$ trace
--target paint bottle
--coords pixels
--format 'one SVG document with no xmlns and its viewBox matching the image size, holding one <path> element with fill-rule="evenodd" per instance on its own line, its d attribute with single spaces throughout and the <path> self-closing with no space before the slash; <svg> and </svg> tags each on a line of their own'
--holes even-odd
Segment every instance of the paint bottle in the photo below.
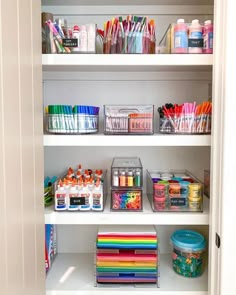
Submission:
<svg viewBox="0 0 236 295">
<path fill-rule="evenodd" d="M 192 54 L 201 54 L 203 51 L 203 38 L 202 27 L 198 20 L 196 19 L 197 20 L 193 20 L 192 23 L 189 28 L 189 40 L 188 44 L 189 48 L 189 53 Z"/>
<path fill-rule="evenodd" d="M 103 209 L 103 186 L 101 184 L 100 180 L 98 179 L 94 188 L 92 192 L 92 210 L 95 211 L 102 211 Z"/>
<path fill-rule="evenodd" d="M 84 205 L 81 205 L 80 210 L 83 211 L 88 211 L 90 210 L 91 198 L 91 192 L 88 187 L 87 184 L 86 180 L 83 185 L 83 187 L 81 191 L 80 192 L 80 197 L 83 198 L 84 198 Z"/>
<path fill-rule="evenodd" d="M 177 23 L 174 27 L 174 53 L 180 53 L 185 54 L 183 53 L 188 53 L 188 28 L 186 24 L 184 19 L 179 19 L 178 18 Z"/>
<path fill-rule="evenodd" d="M 118 171 L 116 170 L 113 172 L 112 185 L 118 187 L 119 185 L 119 178 Z"/>
<path fill-rule="evenodd" d="M 78 46 L 73 48 L 73 52 L 77 52 L 77 54 L 80 50 L 80 31 L 78 26 L 76 26 L 78 25 L 74 26 L 72 34 L 73 34 L 73 38 L 78 40 L 77 43 L 78 41 Z"/>
<path fill-rule="evenodd" d="M 55 193 L 55 210 L 58 211 L 63 211 L 67 210 L 67 208 L 66 195 L 67 195 L 63 184 L 61 180 L 60 180 L 57 191 Z"/>
<path fill-rule="evenodd" d="M 79 211 L 80 207 L 79 202 L 79 193 L 76 187 L 76 181 L 74 181 L 69 191 L 68 198 L 68 210 L 71 211 Z"/>
<path fill-rule="evenodd" d="M 204 24 L 203 33 L 204 44 L 203 51 L 204 54 L 212 54 L 213 52 L 213 25 L 211 20 L 206 20 Z"/>
<path fill-rule="evenodd" d="M 125 187 L 126 185 L 126 178 L 125 171 L 121 171 L 120 174 L 119 180 L 120 184 L 121 187 Z"/>
<path fill-rule="evenodd" d="M 127 181 L 128 187 L 133 187 L 134 185 L 134 181 L 132 180 L 134 180 L 133 176 L 133 172 L 131 171 L 130 171 L 128 173 Z"/>
<path fill-rule="evenodd" d="M 86 28 L 86 26 L 82 25 L 81 27 L 79 39 L 79 51 L 82 52 L 87 52 L 88 48 L 88 36 Z"/>
<path fill-rule="evenodd" d="M 138 169 L 135 174 L 135 186 L 140 187 L 141 185 L 141 173 Z"/>
</svg>

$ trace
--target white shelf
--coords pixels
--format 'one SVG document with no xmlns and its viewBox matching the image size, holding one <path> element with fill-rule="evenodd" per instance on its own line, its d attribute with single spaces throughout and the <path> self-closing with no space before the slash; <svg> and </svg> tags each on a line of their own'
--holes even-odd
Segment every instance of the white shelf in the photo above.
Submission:
<svg viewBox="0 0 236 295">
<path fill-rule="evenodd" d="M 203 212 L 153 212 L 151 208 L 150 204 L 146 197 L 144 197 L 143 212 L 111 212 L 110 209 L 109 195 L 105 208 L 104 212 L 55 212 L 53 208 L 51 207 L 45 209 L 45 224 L 62 224 L 73 225 L 71 224 L 80 225 L 110 225 L 156 225 L 209 225 L 209 200 L 206 198 L 204 198 L 204 208 Z"/>
<path fill-rule="evenodd" d="M 151 287 L 147 286 L 143 287 L 135 286 L 121 286 L 110 288 L 112 287 L 95 287 L 95 283 L 94 254 L 59 254 L 55 260 L 51 269 L 48 274 L 46 284 L 46 295 L 82 295 L 99 294 L 104 295 L 108 294 L 115 295 L 130 295 L 130 293 L 134 293 L 138 295 L 148 294 L 153 295 L 163 294 L 164 295 L 208 295 L 208 274 L 207 269 L 200 278 L 193 279 L 185 278 L 175 274 L 171 266 L 171 254 L 160 255 L 160 288 L 156 288 L 152 285 Z"/>
<path fill-rule="evenodd" d="M 202 54 L 198 55 L 182 54 L 177 55 L 173 54 L 151 55 L 110 55 L 88 54 L 46 54 L 42 56 L 43 71 L 124 71 L 128 70 L 141 71 L 186 71 L 197 70 L 201 71 L 206 70 L 210 71 L 213 64 L 213 55 L 206 55 Z"/>
<path fill-rule="evenodd" d="M 78 5 L 200 5 L 213 4 L 213 0 L 145 0 L 147 1 L 139 0 L 131 0 L 127 2 L 127 0 L 119 0 L 119 3 L 115 0 L 66 0 L 68 1 L 60 0 L 42 0 L 42 5 L 46 5 L 55 6 L 57 5 L 61 6 Z"/>
<path fill-rule="evenodd" d="M 157 134 L 153 135 L 135 136 L 136 135 L 128 136 L 111 136 L 100 134 L 96 134 L 94 135 L 44 135 L 44 146 L 158 146 L 162 147 L 167 146 L 211 146 L 211 135 L 165 135 Z"/>
</svg>

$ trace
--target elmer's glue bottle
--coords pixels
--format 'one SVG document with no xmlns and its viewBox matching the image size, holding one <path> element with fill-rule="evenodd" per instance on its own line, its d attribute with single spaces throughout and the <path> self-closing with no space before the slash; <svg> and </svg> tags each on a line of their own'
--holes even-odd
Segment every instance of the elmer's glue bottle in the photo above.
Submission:
<svg viewBox="0 0 236 295">
<path fill-rule="evenodd" d="M 103 186 L 101 184 L 100 180 L 98 179 L 94 188 L 92 192 L 92 210 L 95 211 L 102 211 L 103 209 Z"/>
<path fill-rule="evenodd" d="M 91 200 L 90 202 L 91 196 L 91 192 L 88 187 L 87 182 L 86 180 L 83 185 L 83 187 L 81 191 L 80 192 L 80 197 L 83 198 L 84 198 L 84 204 L 80 206 L 80 210 L 83 211 L 88 211 L 90 210 L 90 206 Z"/>
<path fill-rule="evenodd" d="M 78 41 L 78 46 L 74 48 L 73 47 L 73 52 L 79 52 L 80 50 L 80 31 L 78 26 L 76 24 L 73 29 L 72 35 L 73 33 L 73 38 L 78 40 L 77 43 Z"/>
<path fill-rule="evenodd" d="M 76 182 L 74 181 L 69 191 L 68 198 L 68 210 L 71 211 L 79 211 L 80 208 L 79 199 L 80 201 L 79 197 L 79 193 L 76 187 Z"/>
<path fill-rule="evenodd" d="M 184 54 L 188 53 L 188 28 L 186 24 L 184 19 L 179 19 L 178 18 L 177 23 L 174 27 L 174 53 L 180 53 Z"/>
<path fill-rule="evenodd" d="M 55 210 L 58 211 L 63 211 L 67 210 L 66 193 L 66 191 L 61 180 L 60 180 L 57 191 L 55 193 Z"/>
</svg>

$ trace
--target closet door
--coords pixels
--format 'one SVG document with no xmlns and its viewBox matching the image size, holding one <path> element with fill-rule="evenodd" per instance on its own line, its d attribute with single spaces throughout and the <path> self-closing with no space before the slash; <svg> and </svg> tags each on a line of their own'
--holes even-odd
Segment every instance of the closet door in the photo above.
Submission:
<svg viewBox="0 0 236 295">
<path fill-rule="evenodd" d="M 217 101 L 214 112 L 215 116 L 214 123 L 213 152 L 212 154 L 213 160 L 212 178 L 213 176 L 212 189 L 213 193 L 212 198 L 213 214 L 211 222 L 214 236 L 216 231 L 220 238 L 220 244 L 215 256 L 212 257 L 213 262 L 212 267 L 215 273 L 218 270 L 219 277 L 215 276 L 215 285 L 216 289 L 210 294 L 221 295 L 236 294 L 235 274 L 234 267 L 236 263 L 235 247 L 236 241 L 236 229 L 234 188 L 235 184 L 236 148 L 236 133 L 234 127 L 236 103 L 236 90 L 235 86 L 236 68 L 235 54 L 236 40 L 233 38 L 235 26 L 235 17 L 236 5 L 235 0 L 215 0 L 216 16 L 216 29 L 217 37 L 215 47 L 216 48 L 215 55 L 214 84 L 215 98 Z M 219 199 L 218 203 L 213 201 Z"/>
<path fill-rule="evenodd" d="M 0 7 L 0 182 L 0 234 L 1 238 L 0 247 L 1 258 L 0 269 L 0 294 L 5 295 L 28 295 L 45 294 L 44 230 L 43 191 L 43 152 L 42 99 L 41 56 L 40 9 L 41 1 L 37 0 L 0 0 Z"/>
</svg>

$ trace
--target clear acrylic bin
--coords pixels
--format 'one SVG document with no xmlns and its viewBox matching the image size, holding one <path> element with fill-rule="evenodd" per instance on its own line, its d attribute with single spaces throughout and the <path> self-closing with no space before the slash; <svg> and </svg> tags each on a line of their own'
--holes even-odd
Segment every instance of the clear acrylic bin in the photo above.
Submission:
<svg viewBox="0 0 236 295">
<path fill-rule="evenodd" d="M 204 170 L 204 193 L 209 199 L 210 197 L 210 170 Z"/>
<path fill-rule="evenodd" d="M 111 184 L 112 188 L 116 189 L 118 188 L 122 189 L 127 188 L 125 189 L 136 188 L 142 188 L 143 184 L 143 170 L 141 160 L 137 157 L 127 157 L 121 158 L 123 157 L 118 157 L 113 159 L 113 161 L 111 169 Z"/>
<path fill-rule="evenodd" d="M 154 105 L 104 105 L 104 134 L 122 134 L 124 135 L 129 134 L 154 134 Z"/>
<path fill-rule="evenodd" d="M 166 171 L 154 170 L 147 170 L 147 195 L 153 210 L 153 211 L 158 212 L 171 211 L 175 212 L 184 211 L 199 212 L 203 212 L 203 185 L 199 180 L 186 170 L 170 170 Z"/>
</svg>

